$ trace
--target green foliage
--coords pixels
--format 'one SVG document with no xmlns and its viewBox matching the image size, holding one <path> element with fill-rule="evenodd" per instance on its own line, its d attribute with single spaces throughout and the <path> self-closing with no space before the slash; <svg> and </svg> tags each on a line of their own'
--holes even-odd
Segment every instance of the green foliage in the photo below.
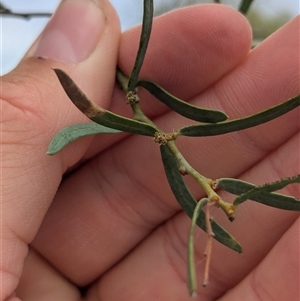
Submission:
<svg viewBox="0 0 300 301">
<path fill-rule="evenodd" d="M 161 87 L 155 83 L 150 81 L 142 80 L 137 83 L 141 86 L 147 90 L 159 100 L 166 105 L 172 110 L 189 119 L 201 122 L 214 123 L 224 121 L 229 117 L 223 112 L 218 110 L 211 110 L 198 107 L 185 102 L 174 96 L 169 93 Z"/>
<path fill-rule="evenodd" d="M 60 69 L 54 69 L 55 72 L 60 82 L 66 93 L 77 108 L 84 114 L 93 121 L 103 126 L 122 131 L 141 135 L 152 136 L 157 132 L 157 128 L 153 127 L 152 125 L 148 124 L 132 119 L 121 116 L 113 113 L 100 107 L 96 104 L 87 98 L 84 94 L 68 75 Z"/>
<path fill-rule="evenodd" d="M 296 108 L 300 105 L 300 95 L 292 98 L 285 102 L 261 112 L 255 114 L 250 116 L 218 123 L 216 124 L 206 124 L 194 125 L 185 127 L 179 130 L 179 134 L 186 136 L 191 136 L 195 137 L 204 136 L 213 136 L 241 130 L 256 126 L 272 120 L 277 118 Z"/>
<path fill-rule="evenodd" d="M 140 39 L 140 43 L 137 54 L 135 63 L 129 79 L 128 86 L 128 91 L 126 92 L 135 92 L 136 86 L 137 86 L 138 76 L 142 66 L 148 45 L 150 37 L 152 27 L 153 13 L 153 1 L 144 0 L 144 8 L 143 21 L 141 35 Z"/>
<path fill-rule="evenodd" d="M 194 242 L 193 236 L 195 224 L 208 233 L 208 239 L 206 251 L 207 255 L 204 284 L 207 284 L 212 237 L 229 248 L 240 253 L 242 252 L 242 247 L 234 237 L 219 225 L 216 221 L 210 220 L 209 207 L 214 206 L 221 208 L 232 222 L 234 218 L 234 214 L 240 204 L 248 200 L 252 200 L 270 206 L 282 209 L 300 211 L 300 201 L 294 197 L 274 192 L 290 184 L 300 183 L 300 175 L 282 179 L 276 182 L 259 186 L 236 179 L 230 179 L 226 178 L 214 180 L 208 179 L 189 164 L 176 146 L 176 139 L 182 135 L 187 136 L 213 136 L 241 130 L 256 126 L 274 119 L 300 106 L 300 94 L 280 104 L 250 116 L 233 120 L 227 120 L 228 116 L 223 111 L 200 108 L 187 103 L 172 95 L 154 82 L 139 79 L 139 75 L 147 49 L 151 31 L 153 12 L 153 0 L 144 0 L 144 13 L 140 44 L 135 63 L 129 78 L 118 69 L 117 78 L 124 91 L 133 113 L 133 117 L 129 118 L 115 114 L 98 106 L 88 98 L 65 72 L 58 69 L 54 70 L 61 84 L 69 98 L 80 111 L 97 124 L 75 125 L 62 130 L 53 140 L 50 144 L 48 154 L 54 154 L 76 139 L 85 136 L 95 134 L 127 132 L 140 135 L 151 136 L 155 142 L 159 144 L 160 151 L 165 173 L 169 184 L 175 198 L 183 210 L 192 221 L 189 235 L 188 252 L 188 279 L 190 295 L 195 295 L 197 286 L 193 252 Z M 185 117 L 201 123 L 184 127 L 170 134 L 161 130 L 145 115 L 140 106 L 136 86 L 143 87 L 172 110 Z M 190 192 L 183 178 L 186 174 L 191 176 L 205 192 L 206 196 L 198 202 Z M 228 202 L 222 199 L 216 189 L 222 189 L 237 196 L 233 203 Z M 241 5 L 241 10 L 244 14 L 249 8 L 252 1 L 245 0 Z"/>
<path fill-rule="evenodd" d="M 188 189 L 179 170 L 178 162 L 168 147 L 163 144 L 160 148 L 162 160 L 167 178 L 170 185 L 172 191 L 176 199 L 181 207 L 190 218 L 192 218 L 197 205 L 197 202 Z M 214 238 L 226 246 L 237 252 L 242 253 L 242 248 L 235 238 L 219 225 L 216 221 L 212 221 L 211 224 L 215 235 Z M 200 211 L 197 215 L 197 219 L 195 221 L 198 226 L 206 232 L 205 216 L 204 212 Z"/>
<path fill-rule="evenodd" d="M 249 199 L 266 205 L 282 209 L 296 211 L 300 211 L 300 200 L 292 196 L 288 196 L 273 192 L 281 189 L 292 183 L 300 183 L 300 175 L 288 178 L 284 178 L 279 181 L 258 186 L 241 180 L 224 178 L 217 181 L 217 187 L 234 194 L 239 196 L 234 200 L 233 205 L 237 206 Z"/>
<path fill-rule="evenodd" d="M 107 134 L 120 133 L 121 131 L 103 126 L 96 123 L 85 123 L 79 124 L 72 125 L 62 130 L 54 137 L 49 146 L 47 154 L 52 155 L 56 154 L 60 151 L 66 146 L 72 142 L 80 138 L 91 135 L 102 134 Z"/>
</svg>

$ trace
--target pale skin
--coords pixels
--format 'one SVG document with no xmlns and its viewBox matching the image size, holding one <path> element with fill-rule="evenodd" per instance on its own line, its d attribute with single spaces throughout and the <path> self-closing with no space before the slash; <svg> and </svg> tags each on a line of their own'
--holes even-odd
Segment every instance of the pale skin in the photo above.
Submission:
<svg viewBox="0 0 300 301">
<path fill-rule="evenodd" d="M 106 1 L 100 1 L 106 13 L 105 31 L 91 57 L 77 65 L 49 59 L 30 58 L 30 51 L 15 70 L 2 77 L 2 168 L 2 257 L 1 266 L 2 288 L 1 301 L 34 300 L 96 301 L 175 300 L 190 300 L 186 284 L 187 237 L 190 221 L 180 209 L 168 186 L 160 159 L 158 147 L 151 138 L 125 134 L 112 136 L 98 136 L 77 141 L 52 158 L 45 154 L 51 138 L 66 125 L 88 121 L 69 101 L 50 67 L 60 68 L 67 72 L 89 97 L 103 107 L 128 115 L 130 111 L 121 90 L 114 86 L 115 67 L 117 63 L 127 75 L 132 67 L 139 38 L 139 27 L 120 34 L 116 13 Z M 178 10 L 155 20 L 150 45 L 141 76 L 155 81 L 177 96 L 198 105 L 223 110 L 232 118 L 248 115 L 284 101 L 300 93 L 299 82 L 299 16 L 292 20 L 251 52 L 251 28 L 243 16 L 228 7 L 212 5 L 199 6 Z M 299 290 L 299 214 L 275 209 L 247 201 L 238 209 L 235 221 L 231 224 L 220 210 L 212 210 L 213 217 L 238 239 L 244 249 L 242 256 L 214 241 L 209 284 L 205 289 L 201 287 L 204 263 L 203 256 L 207 235 L 201 230 L 196 231 L 196 257 L 199 288 L 197 300 L 205 301 L 250 300 L 296 300 Z M 299 108 L 275 121 L 249 130 L 212 138 L 179 138 L 177 144 L 190 163 L 203 174 L 210 177 L 238 177 L 250 182 L 260 184 L 299 173 Z M 179 117 L 141 91 L 141 104 L 146 115 L 167 131 L 189 124 L 188 120 Z M 197 199 L 204 196 L 195 182 L 188 180 L 191 190 Z M 293 185 L 283 191 L 299 198 L 299 188 Z M 84 294 L 79 291 L 84 286 Z"/>
</svg>

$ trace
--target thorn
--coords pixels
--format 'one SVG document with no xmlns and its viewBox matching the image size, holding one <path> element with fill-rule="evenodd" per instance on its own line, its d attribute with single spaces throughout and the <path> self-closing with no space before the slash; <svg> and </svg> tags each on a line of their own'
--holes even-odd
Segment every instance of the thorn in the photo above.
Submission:
<svg viewBox="0 0 300 301">
<path fill-rule="evenodd" d="M 188 175 L 188 174 L 185 167 L 184 166 L 180 166 L 179 171 L 182 176 Z"/>
</svg>

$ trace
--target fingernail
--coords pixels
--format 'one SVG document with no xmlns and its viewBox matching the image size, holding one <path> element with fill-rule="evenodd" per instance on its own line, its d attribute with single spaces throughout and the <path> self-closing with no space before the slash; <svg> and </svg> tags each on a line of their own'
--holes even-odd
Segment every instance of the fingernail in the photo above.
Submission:
<svg viewBox="0 0 300 301">
<path fill-rule="evenodd" d="M 49 58 L 69 63 L 77 63 L 86 59 L 94 50 L 102 34 L 105 24 L 105 16 L 97 1 L 91 0 L 63 0 L 43 32 L 38 43 L 37 47 L 34 52 L 34 56 Z"/>
</svg>

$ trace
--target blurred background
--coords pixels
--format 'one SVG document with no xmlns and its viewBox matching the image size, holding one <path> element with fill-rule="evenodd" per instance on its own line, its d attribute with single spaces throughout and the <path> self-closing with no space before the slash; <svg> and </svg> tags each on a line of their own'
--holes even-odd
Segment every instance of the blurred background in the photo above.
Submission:
<svg viewBox="0 0 300 301">
<path fill-rule="evenodd" d="M 1 76 L 14 68 L 27 50 L 48 22 L 49 17 L 33 17 L 29 19 L 4 15 L 0 15 L 0 45 L 1 49 L 0 66 L 0 70 Z M 255 42 L 261 41 L 277 29 L 294 17 L 299 14 L 299 0 L 286 0 L 282 1 L 276 0 L 263 0 L 265 1 L 255 0 L 247 15 L 247 16 L 253 28 Z M 142 19 L 142 10 L 143 0 L 109 0 L 116 9 L 120 18 L 123 31 L 140 23 Z M 0 2 L 1 7 L 5 7 L 14 12 L 23 13 L 44 12 L 49 13 L 53 13 L 61 0 L 49 0 L 45 1 L 35 0 L 4 0 Z M 199 3 L 212 3 L 215 1 L 193 0 L 154 0 L 155 14 L 159 15 L 176 8 Z M 240 0 L 221 0 L 222 3 L 236 8 L 239 6 Z"/>
</svg>

